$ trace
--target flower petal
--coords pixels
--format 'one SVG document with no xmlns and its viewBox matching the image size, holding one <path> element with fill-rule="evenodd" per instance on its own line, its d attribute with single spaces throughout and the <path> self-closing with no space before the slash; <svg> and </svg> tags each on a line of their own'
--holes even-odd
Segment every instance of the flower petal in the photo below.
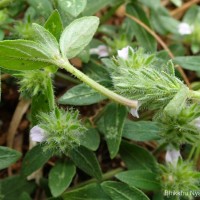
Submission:
<svg viewBox="0 0 200 200">
<path fill-rule="evenodd" d="M 188 24 L 188 23 L 183 22 L 179 24 L 178 28 L 178 32 L 182 35 L 188 35 L 192 33 L 193 31 L 193 27 Z"/>
<path fill-rule="evenodd" d="M 179 157 L 181 157 L 180 150 L 172 149 L 168 149 L 166 153 L 166 154 L 165 158 L 166 162 L 173 164 L 175 166 L 176 166 L 178 161 Z"/>
<path fill-rule="evenodd" d="M 30 131 L 30 136 L 32 141 L 38 142 L 42 142 L 46 140 L 47 136 L 44 129 L 43 129 L 38 126 L 34 126 Z"/>
<path fill-rule="evenodd" d="M 94 48 L 90 49 L 90 54 L 96 54 L 100 57 L 105 57 L 109 56 L 109 54 L 107 46 L 103 45 L 99 45 L 97 48 Z"/>
<path fill-rule="evenodd" d="M 128 59 L 129 50 L 129 46 L 126 47 L 122 49 L 117 51 L 118 55 L 118 57 L 123 59 L 126 60 Z"/>
</svg>

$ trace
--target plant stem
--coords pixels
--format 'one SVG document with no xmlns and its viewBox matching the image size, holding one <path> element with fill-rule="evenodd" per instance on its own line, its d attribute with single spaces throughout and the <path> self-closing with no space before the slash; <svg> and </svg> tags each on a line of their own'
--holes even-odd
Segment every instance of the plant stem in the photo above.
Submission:
<svg viewBox="0 0 200 200">
<path fill-rule="evenodd" d="M 120 104 L 131 107 L 132 108 L 137 108 L 138 106 L 138 101 L 134 100 L 131 100 L 126 98 L 122 96 L 117 94 L 101 85 L 83 73 L 71 65 L 67 59 L 60 59 L 55 62 L 55 63 L 58 67 L 59 66 L 63 68 L 75 76 L 80 80 L 82 81 L 98 92 L 112 100 Z"/>
<path fill-rule="evenodd" d="M 80 81 L 79 80 L 69 76 L 69 75 L 61 73 L 62 72 L 56 72 L 56 74 L 57 76 L 62 78 L 66 80 L 76 84 L 80 84 Z"/>
<path fill-rule="evenodd" d="M 55 110 L 55 102 L 54 91 L 53 87 L 52 80 L 50 77 L 47 84 L 47 88 L 46 95 L 48 98 L 49 107 L 51 111 Z"/>
<path fill-rule="evenodd" d="M 102 177 L 101 182 L 107 180 L 111 178 L 118 173 L 124 170 L 122 169 L 124 168 L 118 168 L 113 170 L 112 170 L 102 175 Z M 91 183 L 95 183 L 99 182 L 97 179 L 93 178 L 92 179 L 85 181 L 69 189 L 71 190 L 84 186 Z"/>
</svg>

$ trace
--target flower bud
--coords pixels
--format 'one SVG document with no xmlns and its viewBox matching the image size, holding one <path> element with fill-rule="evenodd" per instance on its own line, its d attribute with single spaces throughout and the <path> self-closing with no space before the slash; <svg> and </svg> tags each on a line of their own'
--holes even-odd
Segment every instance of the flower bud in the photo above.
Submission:
<svg viewBox="0 0 200 200">
<path fill-rule="evenodd" d="M 118 55 L 118 57 L 123 59 L 126 60 L 128 59 L 129 51 L 129 46 L 126 46 L 128 47 L 124 47 L 123 49 L 117 51 Z"/>
<path fill-rule="evenodd" d="M 174 149 L 171 149 L 167 150 L 165 158 L 166 162 L 169 163 L 174 164 L 172 165 L 176 166 L 178 161 L 179 157 L 181 157 L 180 152 L 179 150 Z"/>
<path fill-rule="evenodd" d="M 90 54 L 96 54 L 100 57 L 108 57 L 109 56 L 108 47 L 104 45 L 100 45 L 96 48 L 94 48 L 90 49 Z"/>
<path fill-rule="evenodd" d="M 179 24 L 178 28 L 178 32 L 182 35 L 190 35 L 193 31 L 193 27 L 188 24 L 188 23 L 183 22 Z"/>
</svg>

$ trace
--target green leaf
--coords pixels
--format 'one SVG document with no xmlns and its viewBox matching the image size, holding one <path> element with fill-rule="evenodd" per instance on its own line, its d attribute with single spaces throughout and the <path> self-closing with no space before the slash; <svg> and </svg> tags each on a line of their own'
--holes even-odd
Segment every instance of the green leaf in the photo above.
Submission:
<svg viewBox="0 0 200 200">
<path fill-rule="evenodd" d="M 120 104 L 111 103 L 105 108 L 104 112 L 103 117 L 99 120 L 98 125 L 99 130 L 104 134 L 108 147 L 111 159 L 115 157 L 117 155 L 121 141 L 122 133 L 123 128 L 125 119 L 127 114 L 127 110 L 124 106 L 118 105 Z"/>
<path fill-rule="evenodd" d="M 38 24 L 33 23 L 33 28 L 35 32 L 35 36 L 34 40 L 43 47 L 43 48 L 48 55 L 49 58 L 53 58 L 55 59 L 60 57 L 59 45 L 55 37 L 46 29 Z"/>
<path fill-rule="evenodd" d="M 83 146 L 93 151 L 96 151 L 98 149 L 100 142 L 100 137 L 96 129 L 92 128 L 90 129 L 89 129 L 82 135 L 81 144 Z"/>
<path fill-rule="evenodd" d="M 82 14 L 85 16 L 87 15 L 88 16 L 95 14 L 96 12 L 107 6 L 109 6 L 116 2 L 118 0 L 94 0 L 96 1 L 92 0 L 87 0 L 87 4 L 85 9 Z"/>
<path fill-rule="evenodd" d="M 100 186 L 100 185 L 93 183 L 77 189 L 67 192 L 63 193 L 62 197 L 63 199 L 64 200 L 111 200 L 104 192 Z"/>
<path fill-rule="evenodd" d="M 69 14 L 74 17 L 76 17 L 85 9 L 87 2 L 87 0 L 66 0 L 68 1 L 62 0 L 58 0 L 58 3 L 63 10 Z"/>
<path fill-rule="evenodd" d="M 43 94 L 40 94 L 32 97 L 31 108 L 31 120 L 32 126 L 34 126 L 38 124 L 39 123 L 38 118 L 38 114 L 42 112 L 50 112 L 50 110 L 48 102 L 48 96 L 47 96 Z"/>
<path fill-rule="evenodd" d="M 140 0 L 138 1 L 152 9 L 156 10 L 157 9 L 161 6 L 160 1 L 161 0 Z"/>
<path fill-rule="evenodd" d="M 180 65 L 182 68 L 194 71 L 200 71 L 199 65 L 200 61 L 200 56 L 179 56 L 181 57 L 176 57 L 173 59 L 174 63 Z"/>
<path fill-rule="evenodd" d="M 51 1 L 47 0 L 28 0 L 28 3 L 34 8 L 35 8 L 36 11 L 37 9 L 37 14 L 42 16 L 43 17 L 47 18 L 51 13 L 52 13 L 53 9 Z"/>
<path fill-rule="evenodd" d="M 132 20 L 131 19 L 127 19 L 132 21 L 129 23 L 131 23 L 133 27 L 134 33 L 139 44 L 145 48 L 147 50 L 153 52 L 155 52 L 157 44 L 157 43 L 154 37 L 148 33 L 145 29 Z M 142 9 L 141 7 L 140 7 L 136 4 L 128 4 L 127 7 L 127 13 L 131 15 L 132 15 L 140 20 L 144 23 L 149 27 L 150 27 L 150 23 L 145 13 Z"/>
<path fill-rule="evenodd" d="M 158 169 L 156 161 L 154 157 L 146 150 L 134 144 L 130 144 L 127 142 L 123 141 L 120 148 L 120 154 L 128 169 L 141 170 L 146 170 L 148 171 L 157 173 Z"/>
<path fill-rule="evenodd" d="M 157 123 L 158 122 L 146 121 L 140 121 L 136 122 L 128 120 L 127 120 L 124 125 L 123 131 L 122 133 L 123 137 L 129 139 L 137 141 L 143 141 L 156 140 L 160 139 L 160 136 L 159 136 L 162 132 L 162 128 L 161 124 Z"/>
<path fill-rule="evenodd" d="M 180 21 L 176 20 L 170 16 L 159 16 L 161 17 L 157 20 L 160 20 L 160 22 L 165 30 L 168 32 L 176 34 L 180 34 L 178 32 L 178 28 L 179 22 Z"/>
<path fill-rule="evenodd" d="M 151 16 L 150 20 L 152 25 L 158 33 L 163 34 L 167 34 L 168 32 L 176 34 L 178 34 L 178 26 L 180 22 L 172 17 L 169 12 L 165 7 L 160 7 L 157 9 L 155 9 L 151 11 Z"/>
<path fill-rule="evenodd" d="M 31 200 L 32 199 L 28 193 L 24 192 L 20 195 L 19 200 Z"/>
<path fill-rule="evenodd" d="M 179 90 L 179 91 L 174 97 L 167 105 L 164 109 L 164 112 L 168 114 L 167 115 L 171 117 L 176 119 L 177 117 L 185 106 L 186 104 L 186 100 L 188 99 L 189 95 L 189 89 L 187 87 L 183 87 L 183 88 Z"/>
<path fill-rule="evenodd" d="M 199 17 L 199 6 L 195 5 L 192 6 L 188 9 L 187 9 L 186 13 L 185 13 L 182 21 L 187 23 L 189 24 L 193 24 L 194 22 L 194 18 L 195 20 L 199 19 L 200 15 Z"/>
<path fill-rule="evenodd" d="M 11 149 L 7 147 L 0 146 L 0 170 L 8 167 L 12 164 L 16 162 L 21 156 L 22 154 L 19 152 L 15 150 Z"/>
<path fill-rule="evenodd" d="M 47 29 L 57 40 L 58 41 L 59 41 L 61 34 L 63 30 L 63 26 L 61 18 L 59 13 L 56 9 L 51 15 L 46 22 L 44 26 L 46 30 Z"/>
<path fill-rule="evenodd" d="M 33 41 L 23 40 L 16 40 L 12 41 L 6 40 L 8 41 L 1 41 L 0 44 L 0 66 L 1 66 L 7 69 L 14 70 L 28 70 L 39 69 L 46 66 L 50 65 L 49 62 L 48 55 L 41 45 L 40 45 Z"/>
<path fill-rule="evenodd" d="M 21 175 L 26 177 L 35 171 L 40 168 L 49 160 L 52 155 L 51 152 L 44 152 L 41 145 L 38 145 L 34 147 L 29 151 L 28 151 L 23 160 L 22 165 Z"/>
<path fill-rule="evenodd" d="M 18 199 L 23 192 L 27 192 L 28 194 L 32 193 L 35 187 L 35 183 L 31 181 L 28 181 L 24 178 L 18 175 L 17 176 L 13 176 L 6 178 L 2 180 L 0 180 L 0 196 L 1 194 L 3 196 L 3 200 L 14 200 Z"/>
<path fill-rule="evenodd" d="M 106 97 L 101 95 L 101 94 L 92 89 L 88 86 L 84 84 L 80 84 L 76 86 L 75 86 L 67 91 L 64 95 L 59 98 L 58 101 L 59 104 L 78 105 L 80 106 L 85 105 L 89 105 L 100 102 L 101 101 L 105 99 L 106 99 Z"/>
<path fill-rule="evenodd" d="M 102 84 L 106 87 L 111 87 L 112 85 L 112 80 L 110 79 L 110 75 L 108 71 L 107 67 L 102 66 L 102 64 L 97 64 L 97 62 L 92 60 L 85 66 L 84 65 L 83 72 L 86 74 L 91 78 Z"/>
<path fill-rule="evenodd" d="M 142 170 L 130 170 L 128 171 L 122 172 L 116 175 L 115 177 L 121 181 L 127 184 L 132 187 L 135 187 L 146 190 L 160 190 L 161 188 L 160 182 L 157 179 L 158 175 L 154 173 L 148 171 Z"/>
<path fill-rule="evenodd" d="M 111 181 L 106 181 L 108 182 L 103 182 L 101 185 L 103 189 L 108 195 L 113 200 L 149 200 L 149 198 L 141 191 L 136 188 L 132 187 L 130 187 L 127 185 L 123 183 Z"/>
<path fill-rule="evenodd" d="M 69 154 L 69 156 L 78 168 L 79 168 L 89 175 L 98 179 L 101 179 L 102 175 L 100 166 L 99 165 L 98 161 L 94 153 L 86 148 L 82 146 L 81 146 L 77 148 L 72 150 Z"/>
<path fill-rule="evenodd" d="M 99 20 L 97 17 L 91 16 L 89 17 L 83 17 L 78 19 L 74 21 L 68 26 L 66 27 L 61 36 L 60 41 L 60 46 L 61 52 L 63 56 L 69 59 L 74 57 L 80 53 L 89 43 L 94 35 L 97 29 L 99 24 Z"/>
<path fill-rule="evenodd" d="M 51 192 L 54 197 L 56 197 L 62 194 L 69 186 L 76 172 L 76 167 L 70 162 L 66 162 L 60 163 L 62 162 L 57 162 L 56 164 L 51 170 L 49 174 L 49 185 Z"/>
</svg>

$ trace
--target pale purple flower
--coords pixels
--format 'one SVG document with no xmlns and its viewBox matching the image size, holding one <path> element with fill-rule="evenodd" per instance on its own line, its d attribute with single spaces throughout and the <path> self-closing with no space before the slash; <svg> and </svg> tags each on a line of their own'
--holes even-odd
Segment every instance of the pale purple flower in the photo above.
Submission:
<svg viewBox="0 0 200 200">
<path fill-rule="evenodd" d="M 100 45 L 96 48 L 94 48 L 90 49 L 90 54 L 96 54 L 100 57 L 105 57 L 109 56 L 109 54 L 108 47 L 104 45 Z"/>
<path fill-rule="evenodd" d="M 138 110 L 141 105 L 141 104 L 139 101 L 138 104 L 136 108 L 131 108 L 130 112 L 133 117 L 139 118 Z"/>
<path fill-rule="evenodd" d="M 124 47 L 123 49 L 117 51 L 118 55 L 118 57 L 123 59 L 126 60 L 128 59 L 129 51 L 129 46 L 126 46 L 128 47 Z"/>
<path fill-rule="evenodd" d="M 178 28 L 178 32 L 182 35 L 190 35 L 193 31 L 193 27 L 188 24 L 189 23 L 183 22 L 179 24 Z"/>
<path fill-rule="evenodd" d="M 41 128 L 37 125 L 33 127 L 32 128 L 30 131 L 30 136 L 32 141 L 38 142 L 42 142 L 46 140 L 47 136 L 47 134 L 46 134 L 44 129 Z"/>
<path fill-rule="evenodd" d="M 165 158 L 166 162 L 173 164 L 175 166 L 176 166 L 178 161 L 179 157 L 181 157 L 180 151 L 175 149 L 168 149 L 166 153 Z"/>
</svg>

